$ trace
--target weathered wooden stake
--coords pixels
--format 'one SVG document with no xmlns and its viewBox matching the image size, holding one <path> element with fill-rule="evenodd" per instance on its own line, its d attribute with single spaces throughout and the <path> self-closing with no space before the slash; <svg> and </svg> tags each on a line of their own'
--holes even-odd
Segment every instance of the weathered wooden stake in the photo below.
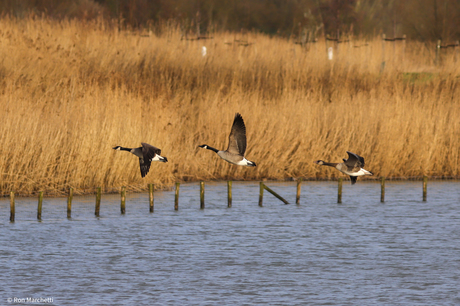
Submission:
<svg viewBox="0 0 460 306">
<path fill-rule="evenodd" d="M 381 202 L 383 203 L 385 200 L 385 177 L 381 177 Z"/>
<path fill-rule="evenodd" d="M 283 204 L 290 204 L 287 201 L 278 194 L 271 189 L 267 186 L 264 183 L 264 189 L 265 189 L 277 198 L 283 202 L 285 203 Z"/>
<path fill-rule="evenodd" d="M 299 205 L 300 203 L 301 186 L 302 179 L 300 177 L 297 181 L 297 187 L 296 200 L 296 204 Z"/>
<path fill-rule="evenodd" d="M 153 184 L 150 184 L 148 185 L 149 189 L 149 212 L 152 213 L 154 212 L 154 188 Z"/>
<path fill-rule="evenodd" d="M 427 199 L 427 186 L 428 178 L 429 177 L 425 176 L 423 178 L 423 201 L 426 201 Z"/>
<path fill-rule="evenodd" d="M 200 183 L 200 209 L 204 209 L 205 208 L 204 195 L 204 183 L 202 180 Z"/>
<path fill-rule="evenodd" d="M 126 187 L 124 186 L 122 186 L 121 191 L 121 214 L 125 214 L 126 208 L 125 210 L 126 202 Z"/>
<path fill-rule="evenodd" d="M 70 186 L 69 191 L 67 205 L 67 218 L 71 218 L 71 210 L 73 195 L 73 188 L 71 187 Z"/>
<path fill-rule="evenodd" d="M 14 193 L 12 190 L 10 193 L 10 222 L 14 222 L 15 220 L 15 198 Z"/>
<path fill-rule="evenodd" d="M 232 206 L 232 181 L 228 181 L 227 183 L 228 191 L 228 208 L 231 208 Z"/>
<path fill-rule="evenodd" d="M 342 203 L 342 188 L 343 178 L 339 178 L 338 181 L 338 202 L 339 204 Z"/>
<path fill-rule="evenodd" d="M 43 195 L 43 191 L 40 191 L 39 194 L 38 201 L 37 218 L 40 222 L 41 220 L 42 211 Z"/>
<path fill-rule="evenodd" d="M 262 207 L 263 205 L 263 199 L 264 183 L 262 182 L 260 182 L 259 200 L 259 206 Z"/>
<path fill-rule="evenodd" d="M 175 197 L 175 204 L 174 209 L 177 211 L 179 208 L 179 195 L 180 183 L 178 182 L 176 182 Z"/>
<path fill-rule="evenodd" d="M 100 211 L 101 195 L 101 187 L 98 187 L 97 190 L 96 198 L 95 211 L 95 216 L 98 217 L 100 216 Z"/>
</svg>

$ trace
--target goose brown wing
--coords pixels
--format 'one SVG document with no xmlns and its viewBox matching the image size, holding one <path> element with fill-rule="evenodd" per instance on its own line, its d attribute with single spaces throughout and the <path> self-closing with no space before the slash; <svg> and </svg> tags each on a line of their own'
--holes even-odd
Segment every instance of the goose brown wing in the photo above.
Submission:
<svg viewBox="0 0 460 306">
<path fill-rule="evenodd" d="M 140 168 L 142 178 L 143 177 L 145 177 L 148 173 L 150 168 L 151 162 L 148 160 L 143 159 L 145 158 L 139 158 Z"/>
<path fill-rule="evenodd" d="M 161 150 L 158 148 L 146 143 L 141 143 L 142 145 L 142 150 L 144 161 L 148 161 L 150 167 L 150 162 L 155 156 L 156 155 L 161 155 Z"/>
<path fill-rule="evenodd" d="M 357 180 L 357 176 L 350 176 L 352 186 L 353 185 L 355 184 Z"/>
<path fill-rule="evenodd" d="M 364 162 L 364 158 L 354 153 L 347 151 L 349 157 L 346 161 L 344 160 L 347 167 L 354 168 L 360 168 L 364 167 L 365 163 Z"/>
<path fill-rule="evenodd" d="M 230 153 L 235 154 L 239 154 L 243 156 L 245 152 L 247 143 L 246 138 L 246 130 L 244 122 L 242 116 L 238 113 L 236 113 L 229 138 L 229 144 L 227 150 Z"/>
</svg>

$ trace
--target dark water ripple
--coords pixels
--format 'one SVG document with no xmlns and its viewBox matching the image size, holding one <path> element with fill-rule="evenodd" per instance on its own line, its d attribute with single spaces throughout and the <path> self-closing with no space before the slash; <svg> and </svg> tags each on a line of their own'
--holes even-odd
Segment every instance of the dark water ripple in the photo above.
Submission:
<svg viewBox="0 0 460 306">
<path fill-rule="evenodd" d="M 226 183 L 211 183 L 206 185 L 206 210 L 199 210 L 199 189 L 197 184 L 182 185 L 179 212 L 173 210 L 175 192 L 156 192 L 155 197 L 155 213 L 148 214 L 148 199 L 146 194 L 128 195 L 126 215 L 119 214 L 119 198 L 115 195 L 103 196 L 100 219 L 94 217 L 94 197 L 75 197 L 71 220 L 66 220 L 66 199 L 45 199 L 42 222 L 36 222 L 36 199 L 17 198 L 16 223 L 9 223 L 9 199 L 0 200 L 0 234 L 2 241 L 0 251 L 0 304 L 8 304 L 8 298 L 52 297 L 54 305 L 251 305 L 460 305 L 460 182 L 429 182 L 428 202 L 422 202 L 421 182 L 387 182 L 386 203 L 380 203 L 380 187 L 377 183 L 359 182 L 355 186 L 344 185 L 343 205 L 336 204 L 336 182 L 304 182 L 302 189 L 301 205 L 284 205 L 266 192 L 263 207 L 258 207 L 258 183 L 233 183 L 233 208 L 226 209 Z M 293 203 L 295 198 L 295 183 L 266 183 Z"/>
</svg>

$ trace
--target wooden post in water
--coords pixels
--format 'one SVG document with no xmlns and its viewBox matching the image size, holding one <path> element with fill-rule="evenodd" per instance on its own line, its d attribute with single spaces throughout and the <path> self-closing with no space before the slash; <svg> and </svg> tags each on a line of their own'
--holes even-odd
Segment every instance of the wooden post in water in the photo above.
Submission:
<svg viewBox="0 0 460 306">
<path fill-rule="evenodd" d="M 126 196 L 126 187 L 124 186 L 122 186 L 121 191 L 121 214 L 125 214 Z"/>
<path fill-rule="evenodd" d="M 15 196 L 13 191 L 11 191 L 10 194 L 10 222 L 14 222 L 15 220 Z"/>
<path fill-rule="evenodd" d="M 200 209 L 204 209 L 205 208 L 204 195 L 204 183 L 202 180 L 200 183 Z"/>
<path fill-rule="evenodd" d="M 100 216 L 100 211 L 101 195 L 101 187 L 98 187 L 97 190 L 96 198 L 95 211 L 95 216 L 98 217 Z"/>
<path fill-rule="evenodd" d="M 300 203 L 301 186 L 302 179 L 300 177 L 297 181 L 297 187 L 296 200 L 296 204 L 299 205 Z"/>
<path fill-rule="evenodd" d="M 264 189 L 271 193 L 273 195 L 280 200 L 285 204 L 290 204 L 287 201 L 278 194 L 275 192 L 270 188 L 264 184 L 263 185 Z"/>
<path fill-rule="evenodd" d="M 228 208 L 231 208 L 232 206 L 232 181 L 228 181 L 227 183 L 228 191 Z"/>
<path fill-rule="evenodd" d="M 179 195 L 180 183 L 178 182 L 176 182 L 175 197 L 175 204 L 174 209 L 177 211 L 179 208 Z"/>
<path fill-rule="evenodd" d="M 154 212 L 154 188 L 153 184 L 149 184 L 148 186 L 149 190 L 149 212 L 152 213 Z"/>
<path fill-rule="evenodd" d="M 381 177 L 381 202 L 383 203 L 385 200 L 385 177 Z"/>
<path fill-rule="evenodd" d="M 40 191 L 39 194 L 38 201 L 37 218 L 40 222 L 41 221 L 42 209 L 43 195 L 43 191 Z"/>
<path fill-rule="evenodd" d="M 343 178 L 339 178 L 338 181 L 338 202 L 336 203 L 342 203 L 342 188 Z"/>
<path fill-rule="evenodd" d="M 428 178 L 429 177 L 425 176 L 423 178 L 423 201 L 426 201 L 427 199 L 427 186 Z"/>
<path fill-rule="evenodd" d="M 262 182 L 260 182 L 259 200 L 259 206 L 262 207 L 263 205 L 263 199 L 264 183 Z"/>
<path fill-rule="evenodd" d="M 71 210 L 73 195 L 73 188 L 71 187 L 70 186 L 69 191 L 67 205 L 67 218 L 71 218 Z"/>
</svg>

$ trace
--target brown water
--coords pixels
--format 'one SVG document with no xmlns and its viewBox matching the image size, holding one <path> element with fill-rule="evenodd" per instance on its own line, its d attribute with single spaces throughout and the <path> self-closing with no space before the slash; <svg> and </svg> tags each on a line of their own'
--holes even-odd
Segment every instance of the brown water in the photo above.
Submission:
<svg viewBox="0 0 460 306">
<path fill-rule="evenodd" d="M 305 305 L 460 305 L 460 182 L 428 182 L 428 202 L 422 202 L 421 182 L 387 182 L 386 203 L 380 203 L 380 184 L 360 181 L 355 185 L 344 184 L 342 204 L 337 204 L 337 182 L 305 182 L 302 186 L 301 205 L 285 205 L 265 191 L 264 207 L 258 207 L 258 183 L 233 182 L 233 208 L 227 209 L 226 182 L 206 184 L 206 209 L 199 210 L 199 184 L 181 184 L 179 211 L 174 211 L 174 192 L 155 192 L 155 213 L 148 213 L 148 194 L 127 195 L 126 215 L 120 215 L 118 195 L 103 195 L 100 218 L 94 218 L 94 197 L 74 197 L 72 219 L 66 219 L 66 198 L 44 199 L 42 222 L 36 221 L 36 198 L 16 198 L 16 222 L 9 223 L 9 199 L 0 199 L 0 305 L 17 304 L 27 298 L 52 298 L 52 305 Z M 293 204 L 295 199 L 295 183 L 274 183 L 266 183 Z"/>
</svg>

